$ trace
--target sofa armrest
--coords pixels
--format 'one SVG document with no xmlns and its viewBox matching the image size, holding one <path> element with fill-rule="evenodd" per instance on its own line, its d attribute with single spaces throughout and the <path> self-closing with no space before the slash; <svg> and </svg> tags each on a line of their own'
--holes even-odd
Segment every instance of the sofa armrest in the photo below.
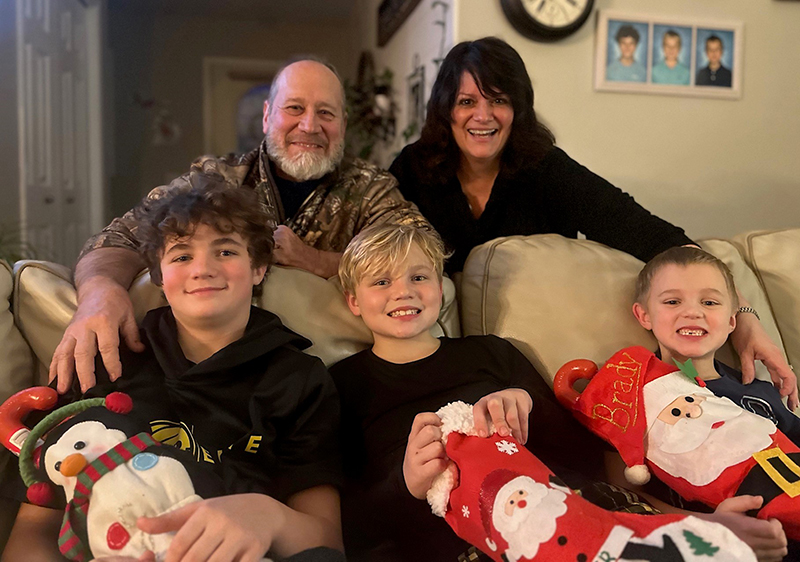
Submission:
<svg viewBox="0 0 800 562">
<path fill-rule="evenodd" d="M 11 306 L 13 289 L 13 275 L 11 267 L 4 261 L 0 260 L 0 403 L 4 402 L 8 397 L 20 390 L 31 386 L 35 383 L 34 370 L 34 360 L 32 350 L 23 338 L 19 330 L 15 324 Z"/>
</svg>

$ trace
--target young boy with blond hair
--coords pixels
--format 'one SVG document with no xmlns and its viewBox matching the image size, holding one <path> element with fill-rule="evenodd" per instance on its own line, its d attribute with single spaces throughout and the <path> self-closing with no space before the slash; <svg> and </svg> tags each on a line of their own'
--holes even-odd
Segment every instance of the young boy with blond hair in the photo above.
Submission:
<svg viewBox="0 0 800 562">
<path fill-rule="evenodd" d="M 337 436 L 339 406 L 334 385 L 321 361 L 300 351 L 311 343 L 284 327 L 276 315 L 250 305 L 272 260 L 273 240 L 271 231 L 263 228 L 265 211 L 253 191 L 233 188 L 217 175 L 195 173 L 189 185 L 148 202 L 139 210 L 141 249 L 154 283 L 162 288 L 169 305 L 149 312 L 142 323 L 141 339 L 147 349 L 138 353 L 120 349 L 124 376 L 112 383 L 99 358 L 96 365 L 98 384 L 86 396 L 104 396 L 113 391 L 127 392 L 134 400 L 133 416 L 149 425 L 155 439 L 192 451 L 196 460 L 208 466 L 221 478 L 226 496 L 199 501 L 160 516 L 139 518 L 136 526 L 148 533 L 176 532 L 168 553 L 168 560 L 260 560 L 267 552 L 282 559 L 300 555 L 305 561 L 342 560 L 338 491 L 341 475 Z M 23 505 L 6 552 L 7 560 L 55 560 L 57 530 L 63 511 Z M 301 554 L 315 548 L 314 555 Z"/>
<path fill-rule="evenodd" d="M 647 263 L 638 276 L 633 314 L 644 328 L 652 331 L 658 342 L 661 360 L 671 364 L 676 360 L 683 364 L 689 359 L 708 389 L 716 395 L 728 398 L 745 409 L 769 419 L 792 441 L 800 446 L 800 418 L 791 413 L 783 403 L 779 392 L 771 383 L 758 380 L 746 385 L 742 384 L 740 372 L 716 360 L 715 354 L 735 328 L 739 302 L 733 276 L 727 266 L 713 255 L 695 247 L 675 247 L 662 252 Z"/>
<path fill-rule="evenodd" d="M 349 560 L 455 560 L 471 547 L 454 534 L 443 519 L 433 516 L 424 499 L 434 477 L 445 469 L 446 458 L 441 439 L 440 420 L 433 412 L 446 403 L 459 400 L 474 404 L 475 428 L 485 437 L 490 419 L 501 435 L 513 435 L 551 467 L 576 467 L 603 472 L 601 445 L 560 407 L 546 383 L 522 354 L 510 342 L 493 335 L 459 338 L 435 337 L 431 332 L 442 306 L 442 274 L 445 252 L 436 234 L 404 226 L 381 226 L 362 231 L 348 246 L 339 265 L 340 277 L 350 311 L 362 318 L 375 337 L 372 348 L 353 355 L 330 368 L 342 400 L 342 428 L 345 471 L 349 481 L 343 495 L 343 527 Z M 557 468 L 559 476 L 570 478 Z"/>
</svg>

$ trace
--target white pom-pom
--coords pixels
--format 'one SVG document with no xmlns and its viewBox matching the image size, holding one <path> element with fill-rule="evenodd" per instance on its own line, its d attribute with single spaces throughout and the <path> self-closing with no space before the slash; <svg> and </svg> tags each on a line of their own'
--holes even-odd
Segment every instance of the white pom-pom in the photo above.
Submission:
<svg viewBox="0 0 800 562">
<path fill-rule="evenodd" d="M 454 463 L 450 462 L 445 470 L 434 478 L 431 487 L 427 492 L 426 497 L 429 504 L 434 514 L 440 517 L 444 517 L 448 506 L 450 493 L 458 484 L 458 471 Z"/>
<path fill-rule="evenodd" d="M 624 475 L 628 482 L 635 485 L 644 485 L 650 480 L 650 473 L 648 468 L 643 464 L 630 467 L 625 468 Z"/>
<path fill-rule="evenodd" d="M 442 435 L 442 442 L 447 445 L 447 437 L 450 433 L 455 432 L 470 436 L 478 435 L 474 427 L 473 410 L 473 406 L 460 401 L 448 403 L 448 404 L 440 408 L 436 413 L 442 421 L 440 428 Z M 489 420 L 489 435 L 493 434 L 495 430 L 493 424 Z"/>
</svg>

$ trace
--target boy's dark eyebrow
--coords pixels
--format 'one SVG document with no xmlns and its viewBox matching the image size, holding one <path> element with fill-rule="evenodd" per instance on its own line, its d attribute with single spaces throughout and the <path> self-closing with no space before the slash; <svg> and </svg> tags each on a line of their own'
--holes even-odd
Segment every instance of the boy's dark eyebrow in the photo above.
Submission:
<svg viewBox="0 0 800 562">
<path fill-rule="evenodd" d="M 212 241 L 212 245 L 214 246 L 233 245 L 241 247 L 245 247 L 242 243 L 232 238 L 228 237 L 221 237 Z M 183 251 L 191 249 L 191 244 L 184 242 L 177 242 L 171 246 L 165 251 L 165 255 L 171 253 L 174 251 Z"/>
<path fill-rule="evenodd" d="M 215 246 L 226 245 L 234 245 L 242 247 L 245 245 L 240 242 L 230 237 L 221 237 L 216 239 L 211 243 Z"/>
<path fill-rule="evenodd" d="M 189 249 L 190 249 L 190 245 L 188 243 L 182 242 L 177 242 L 168 248 L 165 253 L 166 254 L 172 253 L 174 251 L 183 251 Z"/>
</svg>

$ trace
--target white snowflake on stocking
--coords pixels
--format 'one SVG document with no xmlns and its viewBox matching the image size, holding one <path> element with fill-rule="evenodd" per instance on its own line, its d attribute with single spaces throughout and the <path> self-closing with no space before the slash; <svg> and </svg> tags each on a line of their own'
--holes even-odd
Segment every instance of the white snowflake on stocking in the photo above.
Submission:
<svg viewBox="0 0 800 562">
<path fill-rule="evenodd" d="M 469 518 L 470 514 L 470 512 L 468 506 L 464 505 L 462 507 L 462 516 L 465 518 Z"/>
<path fill-rule="evenodd" d="M 505 440 L 500 440 L 502 441 L 496 442 L 496 446 L 499 452 L 504 453 L 510 456 L 515 454 L 519 451 L 515 443 L 509 442 Z"/>
</svg>

